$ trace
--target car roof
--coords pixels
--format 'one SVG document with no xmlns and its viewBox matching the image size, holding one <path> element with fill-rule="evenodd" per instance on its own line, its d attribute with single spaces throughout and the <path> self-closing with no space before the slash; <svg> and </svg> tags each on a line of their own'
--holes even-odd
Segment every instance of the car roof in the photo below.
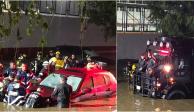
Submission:
<svg viewBox="0 0 194 112">
<path fill-rule="evenodd" d="M 67 75 L 69 76 L 72 75 L 79 77 L 84 77 L 99 73 L 105 72 L 109 72 L 108 71 L 100 69 L 94 69 L 80 68 L 70 68 L 66 69 L 61 69 L 56 71 L 55 73 Z"/>
</svg>

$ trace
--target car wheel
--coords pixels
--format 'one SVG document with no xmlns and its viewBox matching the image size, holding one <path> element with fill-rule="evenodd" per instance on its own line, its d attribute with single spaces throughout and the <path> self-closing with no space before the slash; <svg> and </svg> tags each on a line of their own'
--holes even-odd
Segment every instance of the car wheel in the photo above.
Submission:
<svg viewBox="0 0 194 112">
<path fill-rule="evenodd" d="M 167 101 L 168 100 L 180 99 L 184 99 L 186 96 L 186 95 L 183 91 L 179 90 L 175 90 L 171 92 L 166 96 Z"/>
</svg>

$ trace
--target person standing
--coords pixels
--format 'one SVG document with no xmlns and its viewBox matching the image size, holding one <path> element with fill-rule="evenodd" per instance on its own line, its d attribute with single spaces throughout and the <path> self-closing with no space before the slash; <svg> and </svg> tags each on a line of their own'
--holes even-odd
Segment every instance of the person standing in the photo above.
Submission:
<svg viewBox="0 0 194 112">
<path fill-rule="evenodd" d="M 70 106 L 70 102 L 72 90 L 72 86 L 68 85 L 67 82 L 67 77 L 61 76 L 60 79 L 60 84 L 56 86 L 51 96 L 53 97 L 57 97 L 57 101 L 59 109 L 60 108 L 69 108 Z"/>
</svg>

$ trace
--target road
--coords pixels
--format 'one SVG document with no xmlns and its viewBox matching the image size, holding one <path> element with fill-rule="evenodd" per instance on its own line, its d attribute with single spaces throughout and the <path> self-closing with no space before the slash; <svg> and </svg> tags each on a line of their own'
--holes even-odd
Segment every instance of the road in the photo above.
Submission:
<svg viewBox="0 0 194 112">
<path fill-rule="evenodd" d="M 120 111 L 190 111 L 194 110 L 194 105 L 193 107 L 194 101 L 194 99 L 190 99 L 176 100 L 170 100 L 160 99 L 156 99 L 145 97 L 140 96 L 138 95 L 134 95 L 130 89 L 129 89 L 126 81 L 121 81 L 123 82 L 118 83 L 117 98 L 118 96 L 117 109 Z"/>
</svg>

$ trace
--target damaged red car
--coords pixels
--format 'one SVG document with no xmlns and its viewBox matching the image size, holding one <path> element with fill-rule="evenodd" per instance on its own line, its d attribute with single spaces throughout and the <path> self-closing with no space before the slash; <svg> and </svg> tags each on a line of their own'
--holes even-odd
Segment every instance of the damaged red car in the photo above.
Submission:
<svg viewBox="0 0 194 112">
<path fill-rule="evenodd" d="M 43 80 L 39 85 L 37 89 L 37 91 L 31 93 L 26 101 L 25 106 L 34 108 L 39 107 L 45 107 L 49 105 L 54 105 L 56 104 L 56 100 L 51 98 L 51 95 L 55 87 L 59 84 L 60 76 L 63 75 L 67 77 L 68 77 L 67 83 L 72 86 L 73 90 L 73 92 L 71 96 L 71 102 L 76 102 L 100 98 L 109 97 L 116 95 L 117 86 L 117 82 L 113 74 L 108 71 L 100 69 L 95 68 L 91 69 L 85 68 L 70 68 L 68 69 L 63 69 L 59 70 L 54 73 L 52 73 Z"/>
</svg>

